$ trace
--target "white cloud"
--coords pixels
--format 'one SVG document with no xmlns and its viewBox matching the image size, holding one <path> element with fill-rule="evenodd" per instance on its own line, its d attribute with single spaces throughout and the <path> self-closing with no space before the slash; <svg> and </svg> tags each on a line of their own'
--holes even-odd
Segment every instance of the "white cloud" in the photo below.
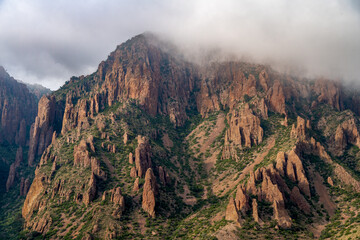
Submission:
<svg viewBox="0 0 360 240">
<path fill-rule="evenodd" d="M 73 75 L 88 74 L 95 70 L 99 62 L 105 59 L 115 46 L 137 34 L 147 31 L 160 33 L 178 44 L 181 48 L 193 53 L 198 49 L 218 48 L 239 56 L 250 56 L 256 61 L 265 61 L 273 63 L 278 67 L 296 66 L 307 71 L 311 75 L 323 75 L 335 78 L 354 79 L 359 80 L 360 72 L 360 8 L 356 1 L 330 0 L 275 0 L 269 1 L 253 0 L 231 1 L 203 0 L 187 1 L 175 0 L 153 1 L 139 0 L 107 1 L 93 0 L 89 1 L 81 0 L 77 1 L 63 0 L 56 1 L 36 0 L 5 0 L 0 3 L 0 64 L 5 66 L 13 76 L 24 81 L 40 83 L 53 89 L 57 88 Z"/>
</svg>

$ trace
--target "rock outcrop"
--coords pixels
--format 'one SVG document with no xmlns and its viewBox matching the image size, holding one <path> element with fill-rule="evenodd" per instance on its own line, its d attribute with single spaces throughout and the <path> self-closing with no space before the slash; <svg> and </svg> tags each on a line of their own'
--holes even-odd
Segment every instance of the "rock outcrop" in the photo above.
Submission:
<svg viewBox="0 0 360 240">
<path fill-rule="evenodd" d="M 147 212 L 151 217 L 155 218 L 155 207 L 156 201 L 155 203 L 155 198 L 158 193 L 158 190 L 155 176 L 151 168 L 148 168 L 145 175 L 145 182 L 143 188 L 142 203 L 142 207 L 146 213 Z"/>
<path fill-rule="evenodd" d="M 229 202 L 227 206 L 225 215 L 225 219 L 229 221 L 233 221 L 237 223 L 240 223 L 239 218 L 239 213 L 236 207 L 234 199 L 231 197 L 230 196 Z"/>
<path fill-rule="evenodd" d="M 29 178 L 24 179 L 22 176 L 20 184 L 20 196 L 26 196 L 29 190 L 30 185 L 30 181 Z"/>
<path fill-rule="evenodd" d="M 331 81 L 323 79 L 320 79 L 316 81 L 313 89 L 314 89 L 315 93 L 319 95 L 317 99 L 318 103 L 324 103 L 328 104 L 334 108 L 338 110 L 342 110 L 344 109 L 343 98 L 342 88 L 340 84 L 341 83 L 336 83 L 333 81 Z"/>
<path fill-rule="evenodd" d="M 25 200 L 22 210 L 22 216 L 23 216 L 25 220 L 29 220 L 29 216 L 30 218 L 33 210 L 38 208 L 40 203 L 39 198 L 41 194 L 45 187 L 46 177 L 39 174 L 37 175 L 36 175 L 31 185 L 28 193 Z"/>
<path fill-rule="evenodd" d="M 145 137 L 139 135 L 137 138 L 138 142 L 138 146 L 135 150 L 135 162 L 136 176 L 143 177 L 148 168 L 151 168 L 152 165 L 151 160 L 151 150 L 149 142 L 149 139 Z"/>
<path fill-rule="evenodd" d="M 15 179 L 17 171 L 16 171 L 19 167 L 21 163 L 23 160 L 23 151 L 22 147 L 19 147 L 16 154 L 15 161 L 15 162 L 10 165 L 10 167 L 8 176 L 6 184 L 6 191 L 10 191 L 9 190 L 14 184 Z"/>
<path fill-rule="evenodd" d="M 158 175 L 160 180 L 163 185 L 165 185 L 169 183 L 170 183 L 170 178 L 168 174 L 162 166 L 159 166 L 158 169 Z"/>
<path fill-rule="evenodd" d="M 97 191 L 96 181 L 96 177 L 94 173 L 92 173 L 91 176 L 90 180 L 88 184 L 88 186 L 83 198 L 83 201 L 85 205 L 89 205 L 91 201 L 92 202 L 95 199 Z"/>
<path fill-rule="evenodd" d="M 260 224 L 262 224 L 262 220 L 259 217 L 258 211 L 258 207 L 257 200 L 254 198 L 252 201 L 252 210 L 253 214 L 252 214 L 254 221 Z"/>
<path fill-rule="evenodd" d="M 28 163 L 31 167 L 33 165 L 35 157 L 42 154 L 46 147 L 51 143 L 54 130 L 54 126 L 56 119 L 56 100 L 54 96 L 43 96 L 40 100 L 38 106 L 38 113 L 35 119 L 35 123 L 31 126 L 30 135 L 30 141 L 28 157 Z"/>
<path fill-rule="evenodd" d="M 134 183 L 133 190 L 131 191 L 135 192 L 139 191 L 139 187 L 140 189 L 139 184 L 139 178 L 136 178 L 135 182 Z"/>
<path fill-rule="evenodd" d="M 300 141 L 305 139 L 306 137 L 306 129 L 309 128 L 310 128 L 310 122 L 309 120 L 307 121 L 304 119 L 298 116 L 297 119 L 297 124 L 295 128 L 295 124 L 293 124 L 292 129 L 290 134 L 292 138 L 293 137 L 299 139 Z"/>
<path fill-rule="evenodd" d="M 268 94 L 268 98 L 270 109 L 281 114 L 282 114 L 286 115 L 285 102 L 285 97 L 282 85 L 281 85 L 280 81 L 276 80 L 271 88 L 269 89 Z"/>
<path fill-rule="evenodd" d="M 260 125 L 260 119 L 254 115 L 248 104 L 245 104 L 244 107 L 239 110 L 234 109 L 228 116 L 229 127 L 225 135 L 225 140 L 223 154 L 223 158 L 236 157 L 235 150 L 236 147 L 251 147 L 258 144 L 262 143 L 264 131 Z"/>
<path fill-rule="evenodd" d="M 85 99 L 80 99 L 74 107 L 73 101 L 72 97 L 73 98 L 72 94 L 67 94 L 66 99 L 65 108 L 63 117 L 61 133 L 63 134 L 70 130 L 75 129 L 73 128 L 78 128 L 78 130 L 85 129 L 89 127 L 88 117 L 90 113 L 89 109 L 88 111 L 89 106 L 88 101 Z"/>
<path fill-rule="evenodd" d="M 358 146 L 356 147 L 360 147 L 360 135 L 357 126 L 356 121 L 354 117 L 352 117 L 339 124 L 338 126 L 335 133 L 334 140 L 334 151 L 335 155 L 339 156 L 343 155 L 344 151 L 346 148 L 348 144 L 352 144 Z"/>
<path fill-rule="evenodd" d="M 6 191 L 10 191 L 8 190 L 13 186 L 15 179 L 16 172 L 16 168 L 15 163 L 14 163 L 10 165 L 9 173 L 6 184 Z"/>
<path fill-rule="evenodd" d="M 26 85 L 17 81 L 8 74 L 2 66 L 0 66 L 0 144 L 5 141 L 11 144 L 16 144 L 22 146 L 26 145 L 26 129 L 33 123 L 36 112 L 37 101 L 36 96 L 30 93 Z"/>
<path fill-rule="evenodd" d="M 278 153 L 277 168 L 275 168 L 271 165 L 258 169 L 254 172 L 250 172 L 250 177 L 247 182 L 246 186 L 238 185 L 235 200 L 231 198 L 226 211 L 226 218 L 230 220 L 237 221 L 240 225 L 243 218 L 251 209 L 254 220 L 260 224 L 262 224 L 262 220 L 259 218 L 258 201 L 264 201 L 272 204 L 273 212 L 273 219 L 277 220 L 279 228 L 290 228 L 292 224 L 292 221 L 285 207 L 285 202 L 288 200 L 284 198 L 284 193 L 290 194 L 291 192 L 283 178 L 287 174 L 286 169 L 287 162 L 285 153 Z M 307 213 L 310 208 L 307 208 L 306 201 L 300 192 L 296 192 L 296 188 L 291 195 L 294 196 L 301 196 L 304 202 L 299 202 L 299 208 Z M 257 200 L 253 198 L 250 206 L 249 196 L 257 196 Z"/>
<path fill-rule="evenodd" d="M 309 197 L 311 197 L 308 179 L 307 178 L 305 174 L 305 171 L 303 167 L 302 161 L 293 149 L 288 154 L 282 153 L 284 152 L 279 152 L 277 158 L 276 168 L 283 177 L 286 174 L 289 178 L 289 179 L 295 183 L 298 183 L 299 188 L 303 193 Z"/>
<path fill-rule="evenodd" d="M 115 206 L 115 210 L 114 210 L 112 215 L 115 217 L 119 219 L 121 217 L 122 213 L 125 209 L 125 199 L 122 195 L 120 187 L 118 187 L 111 190 L 111 202 L 113 202 Z"/>
<path fill-rule="evenodd" d="M 89 154 L 87 143 L 85 140 L 81 140 L 79 144 L 79 145 L 74 147 L 74 166 L 89 167 L 91 163 L 90 152 Z"/>
</svg>

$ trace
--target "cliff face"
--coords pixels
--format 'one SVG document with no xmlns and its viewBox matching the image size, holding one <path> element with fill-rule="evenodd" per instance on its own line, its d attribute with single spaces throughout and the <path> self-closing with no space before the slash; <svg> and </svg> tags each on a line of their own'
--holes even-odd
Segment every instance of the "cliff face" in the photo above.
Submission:
<svg viewBox="0 0 360 240">
<path fill-rule="evenodd" d="M 3 193 L 2 189 L 5 188 L 6 192 L 10 191 L 14 185 L 20 183 L 20 175 L 26 178 L 28 177 L 21 174 L 24 170 L 22 164 L 26 158 L 23 156 L 27 149 L 29 142 L 29 130 L 31 125 L 34 121 L 37 111 L 37 97 L 29 91 L 26 85 L 13 79 L 5 70 L 4 68 L 0 66 L 0 153 L 3 171 L 4 179 L 6 181 L 0 181 L 0 192 Z M 28 187 L 25 187 L 25 180 L 23 180 L 22 193 L 26 192 Z M 29 185 L 29 178 L 27 181 L 27 185 Z"/>
<path fill-rule="evenodd" d="M 358 116 L 351 112 L 354 96 L 349 97 L 341 85 L 325 79 L 306 81 L 278 73 L 267 66 L 238 62 L 219 62 L 201 66 L 189 63 L 165 48 L 154 36 L 139 35 L 117 47 L 92 75 L 74 77 L 59 90 L 40 100 L 36 119 L 31 129 L 28 163 L 33 166 L 35 157 L 41 155 L 35 178 L 28 192 L 22 213 L 29 231 L 37 231 L 44 235 L 58 232 L 58 239 L 67 236 L 112 239 L 140 236 L 144 238 L 161 238 L 165 236 L 175 238 L 198 238 L 220 236 L 234 225 L 253 231 L 249 226 L 256 226 L 259 239 L 267 237 L 282 238 L 280 229 L 290 229 L 306 239 L 318 224 L 325 228 L 334 214 L 338 202 L 349 194 L 347 188 L 359 193 L 360 185 L 355 176 L 358 172 L 345 170 L 356 163 L 359 145 Z M 28 188 L 23 180 L 22 191 Z M 70 219 L 74 226 L 70 228 L 67 223 Z M 350 218 L 359 212 L 355 208 Z M 324 179 L 328 179 L 329 185 L 324 185 Z M 240 237 L 244 232 L 235 230 Z"/>
<path fill-rule="evenodd" d="M 11 144 L 17 144 L 23 146 L 26 144 L 27 130 L 33 121 L 34 117 L 36 114 L 36 106 L 37 102 L 35 96 L 29 92 L 25 84 L 20 83 L 10 77 L 3 67 L 0 67 L 0 118 L 1 122 L 0 135 L 0 143 L 7 142 Z"/>
</svg>

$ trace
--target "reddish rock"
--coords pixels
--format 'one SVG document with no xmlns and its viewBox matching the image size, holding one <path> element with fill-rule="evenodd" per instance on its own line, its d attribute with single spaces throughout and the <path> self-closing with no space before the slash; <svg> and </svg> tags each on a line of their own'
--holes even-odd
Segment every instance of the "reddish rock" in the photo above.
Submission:
<svg viewBox="0 0 360 240">
<path fill-rule="evenodd" d="M 323 79 L 321 79 L 316 81 L 314 86 L 313 88 L 316 93 L 320 95 L 316 101 L 328 104 L 334 108 L 338 110 L 343 110 L 344 106 L 343 105 L 342 87 L 341 87 L 340 83 L 335 83 L 335 82 Z"/>
<path fill-rule="evenodd" d="M 28 193 L 25 200 L 22 210 L 22 215 L 27 222 L 31 216 L 34 209 L 36 209 L 39 205 L 39 198 L 44 188 L 44 185 L 46 181 L 45 177 L 39 174 L 34 176 L 35 177 L 31 185 Z"/>
<path fill-rule="evenodd" d="M 106 180 L 107 177 L 105 172 L 101 169 L 100 165 L 100 161 L 97 159 L 93 157 L 91 157 L 91 169 L 92 173 L 93 173 L 98 177 L 104 180 Z"/>
<path fill-rule="evenodd" d="M 236 207 L 234 199 L 231 197 L 227 206 L 225 215 L 225 219 L 229 221 L 233 221 L 237 223 L 239 223 L 239 214 Z"/>
<path fill-rule="evenodd" d="M 261 219 L 259 217 L 258 210 L 258 206 L 257 201 L 254 197 L 252 200 L 252 214 L 254 221 L 260 224 L 262 224 L 263 223 Z"/>
<path fill-rule="evenodd" d="M 328 176 L 327 181 L 330 186 L 334 186 L 334 185 L 333 181 L 331 177 L 329 177 Z"/>
<path fill-rule="evenodd" d="M 137 173 L 136 168 L 134 167 L 132 167 L 130 171 L 130 176 L 134 178 L 136 178 L 138 176 Z"/>
<path fill-rule="evenodd" d="M 306 177 L 304 169 L 301 161 L 297 154 L 292 149 L 288 155 L 287 168 L 287 174 L 290 179 L 294 182 L 298 182 L 299 189 L 309 197 L 311 197 L 309 185 L 309 183 Z"/>
<path fill-rule="evenodd" d="M 13 185 L 14 183 L 16 172 L 16 168 L 15 163 L 12 163 L 10 166 L 9 174 L 7 179 L 6 186 L 6 191 L 8 192 Z"/>
<path fill-rule="evenodd" d="M 269 77 L 266 71 L 267 70 L 262 70 L 259 75 L 259 83 L 263 90 L 266 92 L 268 91 L 268 87 Z"/>
<path fill-rule="evenodd" d="M 226 133 L 226 137 L 225 137 L 227 141 L 233 141 L 236 145 L 241 146 L 250 147 L 254 145 L 257 145 L 262 142 L 263 136 L 263 130 L 260 125 L 260 119 L 253 114 L 247 103 L 240 111 L 233 110 L 229 123 L 230 127 Z"/>
<path fill-rule="evenodd" d="M 88 187 L 83 197 L 83 202 L 86 206 L 90 204 L 90 202 L 91 202 L 95 199 L 97 191 L 96 180 L 95 174 L 93 173 L 92 172 L 90 180 L 88 184 Z"/>
<path fill-rule="evenodd" d="M 169 176 L 165 170 L 162 166 L 159 166 L 158 169 L 159 178 L 162 184 L 165 185 L 169 182 Z"/>
<path fill-rule="evenodd" d="M 238 147 L 249 147 L 260 144 L 262 141 L 264 132 L 260 125 L 260 119 L 254 115 L 248 104 L 244 104 L 246 105 L 238 111 L 234 109 L 228 116 L 229 127 L 225 135 L 225 140 L 223 152 L 223 158 L 237 157 L 235 149 Z"/>
<path fill-rule="evenodd" d="M 130 151 L 129 156 L 129 163 L 132 164 L 134 163 L 134 157 L 132 153 Z"/>
<path fill-rule="evenodd" d="M 144 177 L 145 173 L 145 171 L 149 168 L 151 168 L 151 153 L 150 146 L 148 138 L 139 135 L 137 139 L 138 141 L 138 145 L 135 151 L 135 167 L 137 172 L 137 176 L 142 177 Z"/>
<path fill-rule="evenodd" d="M 345 149 L 347 145 L 347 141 L 346 136 L 343 129 L 341 125 L 339 125 L 336 130 L 334 138 L 335 138 L 334 144 L 335 148 L 334 151 L 337 156 L 339 156 L 343 155 L 344 149 Z"/>
<path fill-rule="evenodd" d="M 139 178 L 137 177 L 134 183 L 133 190 L 131 191 L 135 192 L 139 191 Z"/>
<path fill-rule="evenodd" d="M 27 177 L 25 180 L 22 176 L 20 184 L 20 196 L 26 196 L 29 190 L 30 185 L 30 181 Z"/>
<path fill-rule="evenodd" d="M 282 85 L 281 85 L 280 81 L 276 80 L 271 88 L 269 89 L 268 94 L 268 98 L 270 106 L 270 107 L 272 110 L 281 114 L 285 114 L 286 116 L 285 103 L 285 98 Z"/>
<path fill-rule="evenodd" d="M 356 120 L 352 116 L 350 119 L 346 120 L 339 125 L 338 126 L 335 133 L 333 146 L 333 151 L 336 156 L 340 156 L 343 155 L 344 151 L 349 143 L 357 146 L 360 147 L 360 136 L 359 132 L 357 128 Z"/>
<path fill-rule="evenodd" d="M 15 144 L 21 146 L 26 146 L 26 138 L 27 130 L 33 122 L 36 116 L 37 98 L 34 94 L 30 92 L 26 85 L 17 81 L 8 74 L 2 66 L 0 66 L 0 144 L 6 141 L 11 144 Z"/>
<path fill-rule="evenodd" d="M 298 138 L 300 140 L 304 140 L 306 137 L 306 121 L 302 118 L 298 116 L 297 119 L 297 124 L 296 128 L 293 124 L 290 136 L 291 134 L 291 137 Z"/>
<path fill-rule="evenodd" d="M 257 195 L 257 189 L 255 183 L 255 177 L 253 172 L 250 172 L 250 177 L 248 181 L 246 190 L 249 194 L 253 195 Z"/>
<path fill-rule="evenodd" d="M 156 202 L 155 201 L 155 197 L 158 193 L 156 179 L 153 172 L 151 168 L 147 168 L 149 169 L 146 171 L 144 187 L 143 188 L 142 203 L 142 207 L 146 213 L 147 212 L 151 217 L 155 218 L 155 206 Z"/>
<path fill-rule="evenodd" d="M 249 200 L 247 196 L 246 196 L 244 191 L 240 185 L 238 185 L 235 200 L 235 204 L 238 211 L 239 212 L 241 212 L 244 216 L 249 209 L 250 211 Z"/>
<path fill-rule="evenodd" d="M 128 141 L 128 135 L 126 131 L 123 136 L 123 143 L 126 145 Z"/>
<path fill-rule="evenodd" d="M 286 175 L 284 174 L 286 163 L 286 158 L 285 153 L 280 151 L 281 152 L 278 152 L 276 160 L 276 168 L 279 172 L 281 176 L 282 176 Z"/>
<path fill-rule="evenodd" d="M 89 151 L 88 150 L 87 143 L 85 140 L 81 140 L 79 144 L 79 145 L 74 147 L 74 166 L 89 167 L 91 162 L 90 157 Z"/>
<path fill-rule="evenodd" d="M 86 141 L 90 149 L 93 153 L 95 153 L 94 138 L 92 135 L 89 135 Z"/>
<path fill-rule="evenodd" d="M 277 220 L 278 226 L 281 228 L 287 229 L 291 228 L 292 223 L 291 219 L 288 214 L 286 210 L 283 202 L 279 202 L 275 200 L 274 200 L 273 204 L 274 214 L 274 219 Z"/>
<path fill-rule="evenodd" d="M 74 97 L 71 93 L 67 93 L 66 100 L 64 112 L 62 124 L 62 128 L 61 133 L 64 134 L 68 131 L 69 131 L 75 128 L 81 129 L 85 129 L 89 127 L 88 118 L 87 118 L 89 114 L 88 113 L 88 103 L 86 99 L 80 99 L 75 106 L 73 103 L 73 97 Z"/>
<path fill-rule="evenodd" d="M 56 100 L 54 96 L 43 96 L 40 100 L 38 106 L 38 114 L 35 119 L 35 123 L 31 126 L 30 135 L 30 140 L 28 158 L 28 162 L 31 167 L 36 156 L 41 155 L 48 145 L 51 143 L 54 130 L 53 127 L 56 116 L 55 114 L 56 108 Z"/>
<path fill-rule="evenodd" d="M 116 187 L 118 188 L 112 189 L 111 193 L 112 193 L 111 197 L 111 201 L 114 203 L 115 207 L 115 209 L 112 215 L 117 218 L 120 218 L 122 214 L 125 209 L 125 199 L 122 195 L 120 187 Z"/>
</svg>

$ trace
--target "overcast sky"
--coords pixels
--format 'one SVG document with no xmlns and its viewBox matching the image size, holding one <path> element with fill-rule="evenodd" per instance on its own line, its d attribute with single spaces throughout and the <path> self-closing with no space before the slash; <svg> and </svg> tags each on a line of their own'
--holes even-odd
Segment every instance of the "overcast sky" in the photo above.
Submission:
<svg viewBox="0 0 360 240">
<path fill-rule="evenodd" d="M 0 65 L 4 66 L 12 76 L 26 82 L 41 84 L 54 90 L 59 87 L 72 76 L 85 75 L 94 72 L 101 61 L 106 59 L 108 55 L 117 45 L 138 34 L 147 31 L 158 33 L 172 40 L 188 53 L 192 53 L 209 48 L 219 48 L 240 57 L 247 57 L 257 62 L 273 63 L 277 68 L 295 67 L 310 76 L 323 76 L 345 80 L 360 81 L 360 5 L 358 0 L 222 0 L 194 0 L 190 1 L 178 0 L 77 0 L 0 0 Z"/>
</svg>

